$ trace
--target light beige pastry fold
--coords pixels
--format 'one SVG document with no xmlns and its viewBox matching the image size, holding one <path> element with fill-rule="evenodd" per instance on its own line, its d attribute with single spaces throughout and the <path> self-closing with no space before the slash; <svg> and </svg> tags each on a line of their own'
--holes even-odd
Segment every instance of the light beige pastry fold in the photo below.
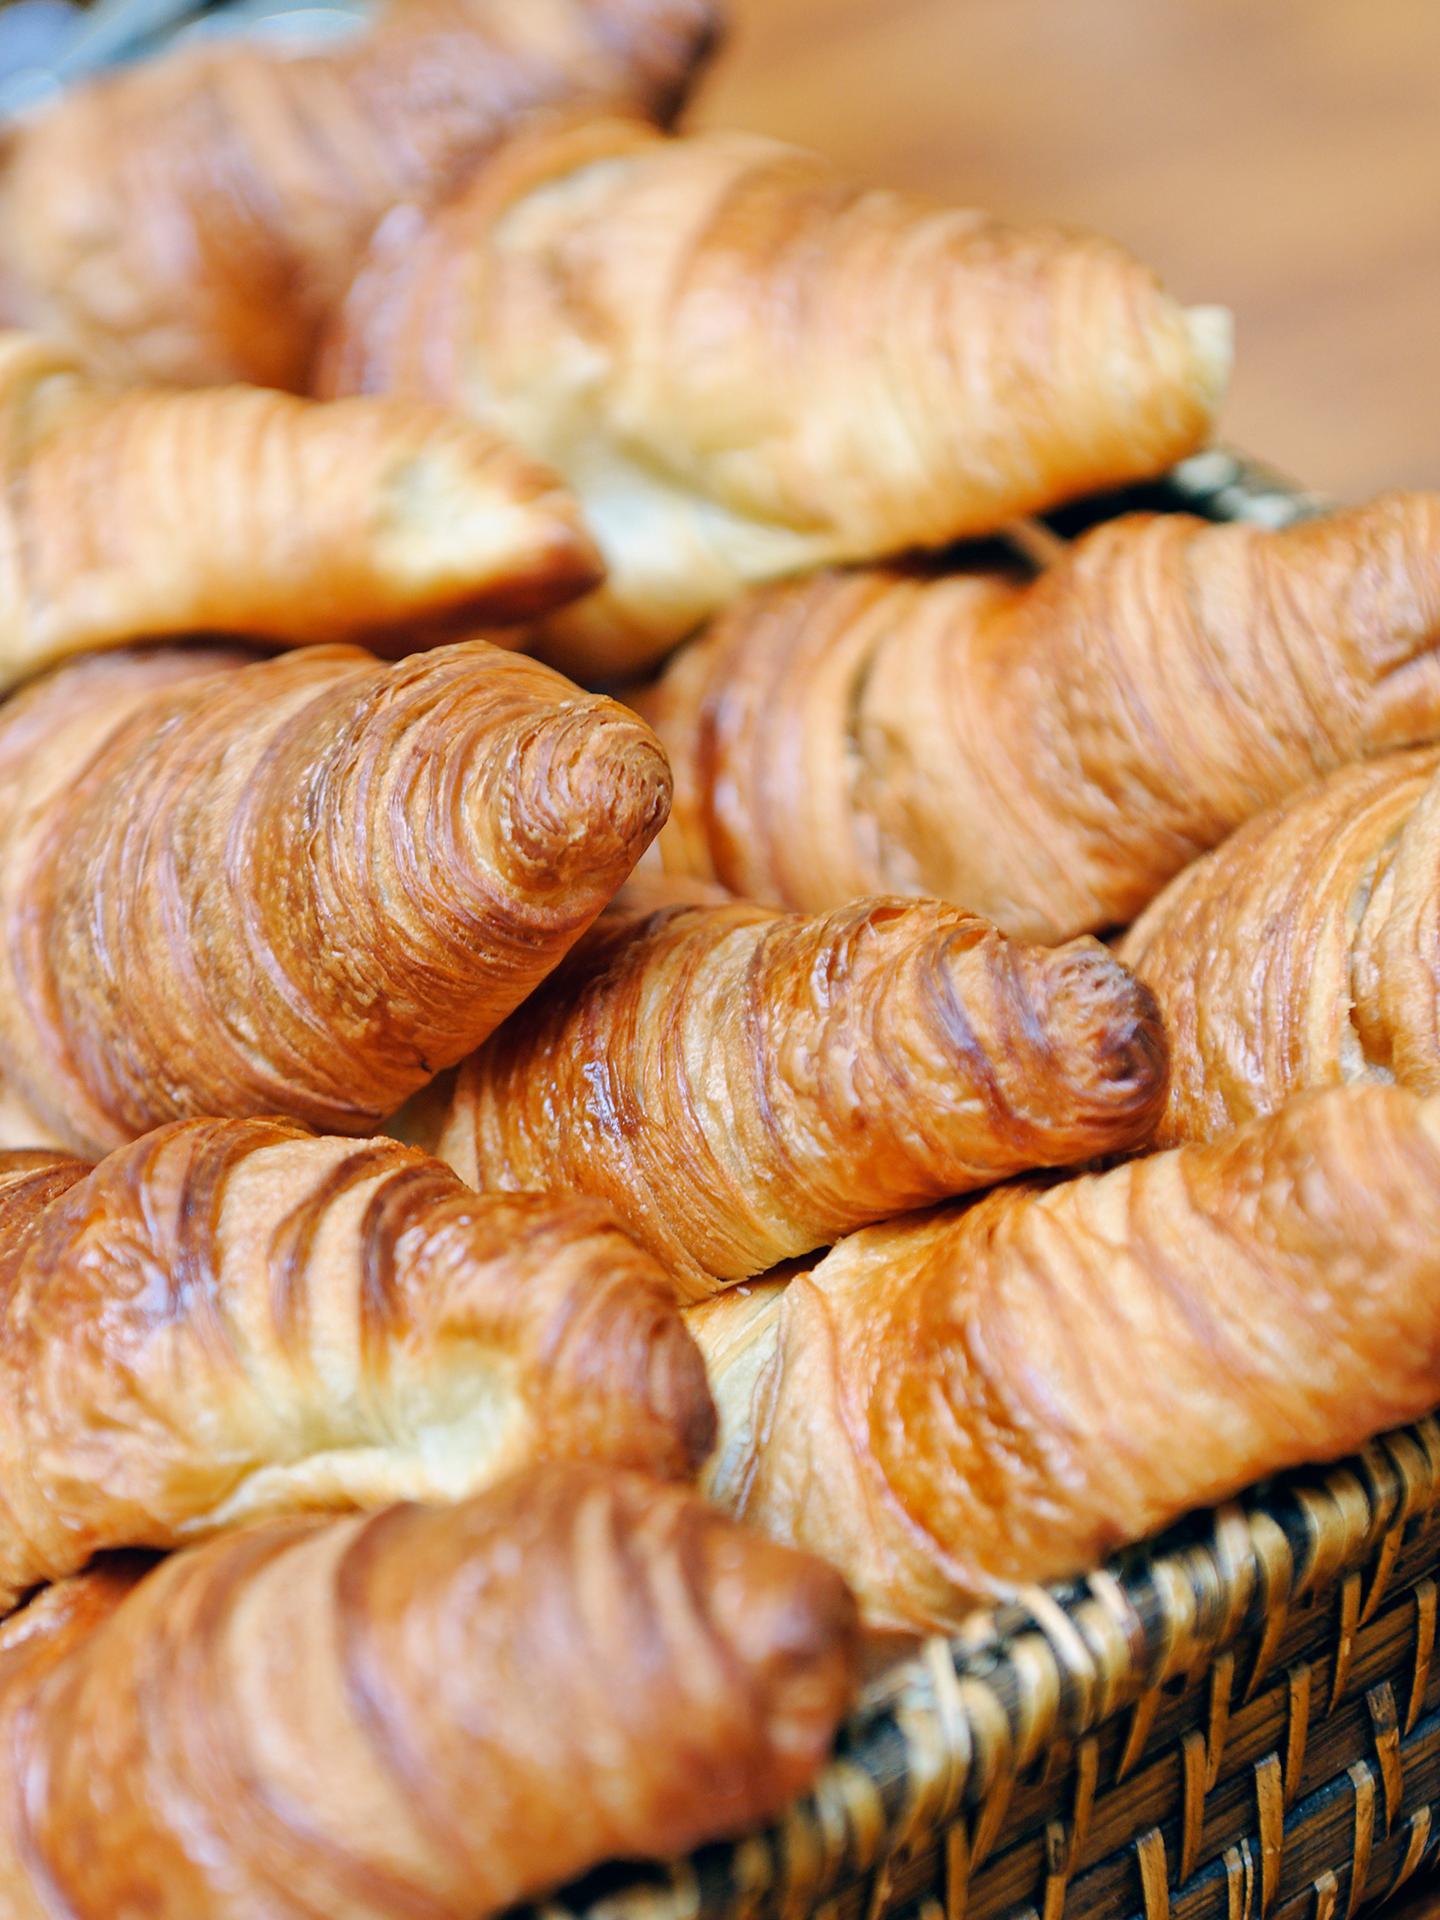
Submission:
<svg viewBox="0 0 1440 1920">
<path fill-rule="evenodd" d="M 443 198 L 528 114 L 560 106 L 673 114 L 720 26 L 715 0 L 388 0 L 353 38 L 327 46 L 245 40 L 177 49 L 73 88 L 54 105 L 7 129 L 0 151 L 0 318 L 68 341 L 100 369 L 124 377 L 214 386 L 237 380 L 302 390 L 318 329 L 346 286 L 374 225 L 400 201 Z"/>
<path fill-rule="evenodd" d="M 407 1131 L 483 1190 L 563 1188 L 608 1200 L 692 1300 L 838 1238 L 854 1227 L 1043 1165 L 1062 1164 L 1140 1144 L 1163 1098 L 1166 1046 L 1148 996 L 1097 942 L 1081 941 L 1055 951 L 1012 943 L 979 918 L 934 902 L 869 899 L 814 919 L 740 903 L 606 913 L 569 962 L 439 1089 L 421 1097 Z"/>
<path fill-rule="evenodd" d="M 475 1195 L 440 1163 L 392 1141 L 318 1138 L 282 1121 L 195 1121 L 167 1127 L 89 1167 L 56 1155 L 0 1154 L 0 1608 L 111 1548 L 172 1546 L 253 1519 L 296 1511 L 373 1508 L 401 1498 L 453 1502 L 533 1460 L 587 1459 L 688 1478 L 714 1436 L 703 1364 L 679 1317 L 667 1276 L 597 1204 L 575 1197 Z"/>
<path fill-rule="evenodd" d="M 0 690 L 72 653 L 145 638 L 224 632 L 285 642 L 371 636 L 408 650 L 426 624 L 518 621 L 572 597 L 600 578 L 599 559 L 574 502 L 554 476 L 494 434 L 413 402 L 365 400 L 323 404 L 252 388 L 230 387 L 201 393 L 112 386 L 87 377 L 68 355 L 34 335 L 0 332 Z"/>
<path fill-rule="evenodd" d="M 571 1464 L 532 1469 L 455 1508 L 395 1507 L 368 1519 L 276 1522 L 175 1555 L 144 1576 L 121 1564 L 54 1588 L 0 1631 L 0 1910 L 11 1920 L 105 1920 L 132 1913 L 159 1920 L 479 1920 L 610 1859 L 667 1858 L 776 1818 L 818 1773 L 855 1685 L 855 1609 L 833 1571 L 736 1526 L 689 1491 Z"/>
<path fill-rule="evenodd" d="M 1440 1102 L 1375 1085 L 1312 1094 L 1216 1143 L 1188 1145 L 1059 1185 L 1003 1188 L 971 1205 L 867 1229 L 842 1242 L 807 1275 L 730 1292 L 687 1314 L 708 1361 L 722 1428 L 709 1491 L 740 1517 L 836 1563 L 876 1624 L 949 1627 L 975 1602 L 1096 1567 L 1110 1554 L 1281 1469 L 1343 1457 L 1378 1432 L 1419 1418 L 1440 1403 Z"/>
<path fill-rule="evenodd" d="M 675 811 L 660 844 L 666 863 L 759 899 L 814 912 L 874 890 L 946 897 L 1027 938 L 1055 940 L 1128 922 L 1176 872 L 1254 814 L 1345 762 L 1440 736 L 1440 495 L 1413 492 L 1282 530 L 1206 523 L 1186 515 L 1128 516 L 1094 530 L 1035 581 L 989 572 L 932 578 L 884 572 L 827 575 L 751 595 L 681 653 L 639 704 L 659 731 L 676 774 Z"/>
<path fill-rule="evenodd" d="M 367 1133 L 440 1070 L 468 1054 L 562 957 L 628 875 L 668 808 L 669 774 L 653 735 L 626 710 L 580 691 L 538 663 L 475 641 L 385 666 L 355 648 L 308 648 L 260 662 L 232 652 L 171 648 L 88 656 L 31 685 L 0 711 L 0 1079 L 63 1142 L 94 1154 L 172 1118 L 287 1113 L 328 1132 Z"/>
<path fill-rule="evenodd" d="M 45 1125 L 0 1078 L 0 1154 L 33 1149 L 58 1149 L 59 1145 L 52 1130 Z"/>
<path fill-rule="evenodd" d="M 851 187 L 813 155 L 750 135 L 714 132 L 669 141 L 641 125 L 611 121 L 517 139 L 425 223 L 396 220 L 380 233 L 318 366 L 320 391 L 399 391 L 443 399 L 505 432 L 559 470 L 578 493 L 610 568 L 607 589 L 545 625 L 546 654 L 582 677 L 613 679 L 651 662 L 750 582 L 992 531 L 1010 518 L 1085 492 L 1159 472 L 1206 440 L 1229 366 L 1227 318 L 1213 310 L 1186 313 L 1135 260 L 1111 242 L 1045 227 L 1023 228 L 894 192 Z"/>
<path fill-rule="evenodd" d="M 1166 1141 L 1210 1137 L 1276 1107 L 1307 1087 L 1392 1080 L 1425 1093 L 1440 1093 L 1440 758 L 1433 748 L 1346 768 L 1258 818 L 1173 880 L 1126 936 L 1121 950 L 1153 986 L 1175 1039 L 1175 1071 L 1161 1130 Z"/>
</svg>

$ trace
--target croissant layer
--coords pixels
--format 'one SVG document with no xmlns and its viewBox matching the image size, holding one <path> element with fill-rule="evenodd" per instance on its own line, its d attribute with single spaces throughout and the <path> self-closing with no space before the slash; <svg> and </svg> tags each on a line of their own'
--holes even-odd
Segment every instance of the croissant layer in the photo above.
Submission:
<svg viewBox="0 0 1440 1920">
<path fill-rule="evenodd" d="M 688 1314 L 708 1361 L 722 1426 L 710 1491 L 746 1519 L 839 1565 L 876 1623 L 951 1626 L 974 1601 L 1095 1567 L 1111 1552 L 1283 1468 L 1344 1456 L 1380 1431 L 1419 1418 L 1440 1402 L 1440 1105 L 1393 1086 L 1316 1092 L 1216 1143 L 1189 1145 L 1056 1186 L 1003 1188 L 968 1207 L 863 1230 L 842 1243 L 808 1274 L 726 1295 Z"/>
<path fill-rule="evenodd" d="M 614 703 L 583 695 L 540 664 L 475 641 L 385 667 L 357 650 L 315 647 L 257 663 L 238 654 L 167 649 L 86 657 L 26 689 L 0 715 L 0 1073 L 14 1094 L 69 1145 L 101 1152 L 169 1118 L 285 1112 L 328 1131 L 364 1132 L 482 1039 L 560 959 L 624 879 L 665 815 L 669 772 L 649 730 Z"/>
<path fill-rule="evenodd" d="M 1042 1165 L 1079 1160 L 1141 1142 L 1164 1096 L 1165 1046 L 1148 994 L 1093 940 L 1054 951 L 1012 944 L 975 916 L 928 901 L 868 900 L 810 920 L 737 903 L 606 914 L 570 962 L 460 1068 L 451 1089 L 425 1101 L 419 1137 L 481 1189 L 562 1187 L 607 1199 L 694 1299 L 835 1239 L 859 1225 Z"/>
<path fill-rule="evenodd" d="M 893 193 L 851 188 L 814 156 L 749 135 L 711 133 L 672 141 L 636 124 L 612 122 L 521 137 L 427 222 L 381 231 L 318 366 L 320 391 L 396 390 L 438 397 L 500 427 L 563 473 L 579 494 L 610 568 L 607 589 L 545 625 L 547 655 L 583 677 L 616 678 L 651 661 L 750 582 L 993 530 L 1013 516 L 1095 488 L 1159 471 L 1205 439 L 1229 362 L 1223 315 L 1187 315 L 1132 258 L 1106 241 L 1042 228 L 1022 229 Z"/>
<path fill-rule="evenodd" d="M 530 111 L 562 104 L 669 114 L 676 109 L 719 27 L 713 0 L 389 0 L 374 26 L 342 45 L 299 53 L 236 41 L 170 53 L 71 90 L 57 105 L 9 131 L 0 166 L 0 316 L 66 340 L 107 373 L 205 386 L 238 380 L 302 390 L 319 325 L 343 292 L 375 222 L 399 203 L 443 197 Z"/>
<path fill-rule="evenodd" d="M 1352 766 L 1261 816 L 1174 880 L 1124 938 L 1123 951 L 1154 986 L 1176 1040 L 1176 1071 L 1161 1129 L 1167 1141 L 1213 1137 L 1311 1087 L 1390 1080 L 1427 1094 L 1440 1091 L 1440 755 L 1433 748 Z"/>
<path fill-rule="evenodd" d="M 638 703 L 660 732 L 676 774 L 676 807 L 661 845 L 667 865 L 717 880 L 738 893 L 813 912 L 873 890 L 932 894 L 985 914 L 1008 932 L 1047 941 L 1127 923 L 1176 872 L 1251 816 L 1344 763 L 1440 736 L 1440 494 L 1392 495 L 1356 510 L 1279 531 L 1172 516 L 1128 516 L 1093 531 L 1034 582 L 991 572 L 931 578 L 887 572 L 827 576 L 758 593 L 725 614 Z"/>
<path fill-rule="evenodd" d="M 95 1168 L 51 1154 L 0 1154 L 0 1606 L 108 1548 L 169 1546 L 245 1520 L 299 1510 L 382 1506 L 393 1499 L 459 1500 L 535 1459 L 586 1458 L 682 1477 L 692 1474 L 713 1439 L 713 1416 L 702 1363 L 674 1304 L 668 1276 L 591 1200 L 473 1193 L 440 1163 L 392 1141 L 320 1138 L 280 1121 L 179 1122 L 109 1156 Z"/>
<path fill-rule="evenodd" d="M 77 1920 L 143 1913 L 157 1920 L 396 1920 L 478 1920 L 611 1858 L 665 1858 L 776 1816 L 818 1771 L 855 1682 L 855 1611 L 837 1574 L 737 1527 L 692 1494 L 633 1476 L 571 1465 L 533 1469 L 456 1508 L 396 1507 L 366 1520 L 276 1522 L 176 1555 L 142 1578 L 127 1568 L 86 1576 L 44 1596 L 0 1634 L 0 1734 L 8 1757 L 0 1803 L 0 1904 L 13 1920 L 41 1920 L 62 1905 Z M 105 1844 L 94 1844 L 96 1800 L 105 1806 Z"/>
</svg>

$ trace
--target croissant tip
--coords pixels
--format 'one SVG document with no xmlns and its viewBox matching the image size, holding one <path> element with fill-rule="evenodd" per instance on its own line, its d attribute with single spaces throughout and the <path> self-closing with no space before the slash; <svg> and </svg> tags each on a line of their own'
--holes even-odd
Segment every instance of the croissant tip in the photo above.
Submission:
<svg viewBox="0 0 1440 1920">
<path fill-rule="evenodd" d="M 651 112 L 661 125 L 669 126 L 680 113 L 700 73 L 723 43 L 728 23 L 724 0 L 611 0 L 611 31 L 632 49 L 632 56 L 642 61 L 652 80 Z"/>
<path fill-rule="evenodd" d="M 1079 1040 L 1079 1056 L 1090 1063 L 1092 1077 L 1087 1079 L 1086 1094 L 1113 1115 L 1117 1106 L 1132 1114 L 1137 1124 L 1147 1129 L 1158 1117 L 1169 1087 L 1169 1047 L 1159 1006 L 1154 993 L 1098 942 L 1084 938 L 1059 951 L 1060 968 L 1051 1005 L 1057 1026 Z"/>
<path fill-rule="evenodd" d="M 827 1561 L 728 1524 L 712 1528 L 705 1542 L 711 1609 L 719 1629 L 768 1702 L 766 1719 L 784 1729 L 785 1760 L 797 1772 L 790 1789 L 798 1791 L 829 1748 L 835 1726 L 853 1693 L 859 1666 L 861 1639 L 859 1610 L 843 1575 Z"/>
<path fill-rule="evenodd" d="M 657 738 L 637 715 L 602 697 L 585 697 L 555 710 L 548 726 L 537 729 L 532 741 L 533 759 L 510 816 L 513 849 L 530 867 L 534 884 L 577 888 L 608 901 L 619 888 L 669 816 L 672 794 L 671 768 Z"/>
<path fill-rule="evenodd" d="M 600 585 L 605 571 L 599 549 L 582 520 L 577 502 L 545 472 L 526 472 L 514 458 L 499 475 L 456 456 L 456 448 L 441 443 L 409 461 L 391 477 L 379 545 L 387 574 L 418 600 L 492 621 L 533 618 Z"/>
<path fill-rule="evenodd" d="M 1234 317 L 1229 309 L 1219 305 L 1201 305 L 1185 309 L 1184 318 L 1192 352 L 1200 371 L 1203 384 L 1212 410 L 1217 407 L 1227 388 L 1234 360 Z"/>
</svg>

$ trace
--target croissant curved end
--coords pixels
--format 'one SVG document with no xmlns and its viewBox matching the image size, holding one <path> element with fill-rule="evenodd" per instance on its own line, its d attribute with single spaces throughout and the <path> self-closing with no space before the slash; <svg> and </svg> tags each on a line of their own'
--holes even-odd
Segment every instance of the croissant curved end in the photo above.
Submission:
<svg viewBox="0 0 1440 1920">
<path fill-rule="evenodd" d="M 487 618 L 527 617 L 594 588 L 604 579 L 604 565 L 598 548 L 581 521 L 577 504 L 562 487 L 537 488 L 529 497 L 506 500 L 485 475 L 472 474 L 450 448 L 426 450 L 396 471 L 386 490 L 377 546 L 389 577 L 418 596 L 463 598 L 467 593 L 484 602 Z"/>
<path fill-rule="evenodd" d="M 803 1790 L 830 1747 L 836 1720 L 853 1690 L 859 1661 L 860 1627 L 857 1606 L 842 1575 L 827 1563 L 758 1535 L 711 1526 L 698 1541 L 707 1563 L 701 1589 L 707 1594 L 707 1609 L 725 1643 L 735 1651 L 749 1675 L 755 1694 L 765 1702 L 778 1767 L 784 1771 L 778 1794 L 783 1799 Z"/>
<path fill-rule="evenodd" d="M 1228 385 L 1234 358 L 1234 317 L 1229 309 L 1219 305 L 1202 305 L 1186 309 L 1184 316 L 1191 346 L 1203 378 L 1212 409 L 1222 399 Z"/>
<path fill-rule="evenodd" d="M 610 702 L 611 712 L 597 715 L 594 701 L 557 711 L 527 742 L 509 810 L 509 851 L 515 863 L 530 870 L 534 882 L 560 886 L 607 883 L 612 893 L 621 884 L 668 817 L 672 793 L 671 769 L 657 738 L 638 716 Z"/>
<path fill-rule="evenodd" d="M 1019 964 L 1037 980 L 1037 1001 L 1048 1006 L 1051 1031 L 1070 1042 L 1066 1055 L 1080 1070 L 1070 1083 L 1075 1106 L 1112 1125 L 1124 1122 L 1126 1135 L 1147 1138 L 1163 1109 L 1169 1085 L 1169 1046 L 1155 994 L 1100 943 L 1084 937 L 1057 949 L 1039 947 L 1019 953 Z"/>
</svg>

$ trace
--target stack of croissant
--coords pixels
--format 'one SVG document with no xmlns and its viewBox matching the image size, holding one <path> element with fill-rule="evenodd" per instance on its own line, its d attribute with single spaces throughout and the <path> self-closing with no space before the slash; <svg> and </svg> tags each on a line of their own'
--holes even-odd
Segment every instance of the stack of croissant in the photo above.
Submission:
<svg viewBox="0 0 1440 1920">
<path fill-rule="evenodd" d="M 717 34 L 711 0 L 391 0 L 355 40 L 304 54 L 206 44 L 90 84 L 7 133 L 0 163 L 0 1392 L 0 1913 L 475 1920 L 614 1859 L 666 1857 L 776 1817 L 824 1764 L 871 1632 L 951 1629 L 977 1603 L 1080 1570 L 1271 1473 L 1341 1455 L 1440 1402 L 1440 495 L 1400 495 L 1277 530 L 1131 513 L 1062 548 L 1014 529 L 1061 502 L 1155 477 L 1209 440 L 1229 363 L 1225 315 L 1183 308 L 1117 246 L 847 184 L 814 156 L 747 135 L 666 131 Z"/>
</svg>

